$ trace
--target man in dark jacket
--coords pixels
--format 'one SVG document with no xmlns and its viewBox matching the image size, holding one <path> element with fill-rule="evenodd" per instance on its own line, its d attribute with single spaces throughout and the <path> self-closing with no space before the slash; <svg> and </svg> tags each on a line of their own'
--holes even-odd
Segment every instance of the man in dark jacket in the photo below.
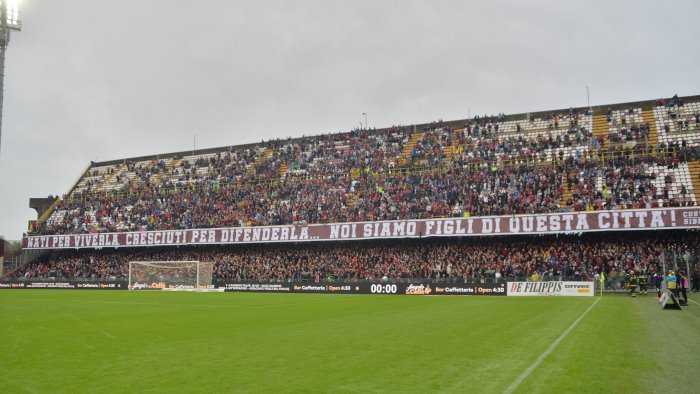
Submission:
<svg viewBox="0 0 700 394">
<path fill-rule="evenodd" d="M 632 270 L 630 270 L 630 274 L 628 278 L 629 293 L 632 297 L 636 297 L 637 295 L 637 287 L 639 283 L 638 277 L 636 273 Z"/>
</svg>

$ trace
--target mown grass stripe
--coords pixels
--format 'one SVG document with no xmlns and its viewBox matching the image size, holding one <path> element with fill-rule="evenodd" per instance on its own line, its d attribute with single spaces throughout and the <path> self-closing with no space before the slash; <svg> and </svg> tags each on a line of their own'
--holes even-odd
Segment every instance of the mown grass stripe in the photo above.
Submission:
<svg viewBox="0 0 700 394">
<path fill-rule="evenodd" d="M 532 363 L 503 393 L 511 393 L 526 379 L 530 376 L 530 375 L 557 346 L 578 324 L 602 298 L 597 298 L 595 302 L 575 320 L 569 328 L 560 336 Z"/>
</svg>

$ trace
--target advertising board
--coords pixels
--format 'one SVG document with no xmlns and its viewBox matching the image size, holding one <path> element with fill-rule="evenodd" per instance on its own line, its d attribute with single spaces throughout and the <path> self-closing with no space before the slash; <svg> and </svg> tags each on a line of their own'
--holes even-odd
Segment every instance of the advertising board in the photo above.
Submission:
<svg viewBox="0 0 700 394">
<path fill-rule="evenodd" d="M 541 282 L 507 282 L 507 295 L 512 296 L 594 296 L 594 282 L 572 281 L 545 281 Z"/>
</svg>

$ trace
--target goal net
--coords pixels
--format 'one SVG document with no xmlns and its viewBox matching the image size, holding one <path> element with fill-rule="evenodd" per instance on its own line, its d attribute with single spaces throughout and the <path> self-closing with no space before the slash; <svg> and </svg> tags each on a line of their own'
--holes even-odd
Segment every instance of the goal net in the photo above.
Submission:
<svg viewBox="0 0 700 394">
<path fill-rule="evenodd" d="M 129 290 L 151 290 L 212 291 L 213 262 L 185 261 L 133 261 L 129 263 Z"/>
</svg>

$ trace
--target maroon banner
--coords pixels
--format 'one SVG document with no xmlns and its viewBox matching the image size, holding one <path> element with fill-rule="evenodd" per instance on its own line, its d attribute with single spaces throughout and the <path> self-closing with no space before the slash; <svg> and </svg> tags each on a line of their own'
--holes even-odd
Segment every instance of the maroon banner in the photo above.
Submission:
<svg viewBox="0 0 700 394">
<path fill-rule="evenodd" d="M 199 229 L 63 235 L 33 236 L 23 238 L 23 248 L 28 249 L 61 249 L 139 247 L 189 245 L 261 243 L 412 238 L 429 237 L 511 235 L 516 234 L 545 234 L 578 233 L 601 231 L 614 231 L 700 228 L 700 207 L 641 210 L 605 211 L 467 218 L 452 218 L 325 224 Z"/>
</svg>

